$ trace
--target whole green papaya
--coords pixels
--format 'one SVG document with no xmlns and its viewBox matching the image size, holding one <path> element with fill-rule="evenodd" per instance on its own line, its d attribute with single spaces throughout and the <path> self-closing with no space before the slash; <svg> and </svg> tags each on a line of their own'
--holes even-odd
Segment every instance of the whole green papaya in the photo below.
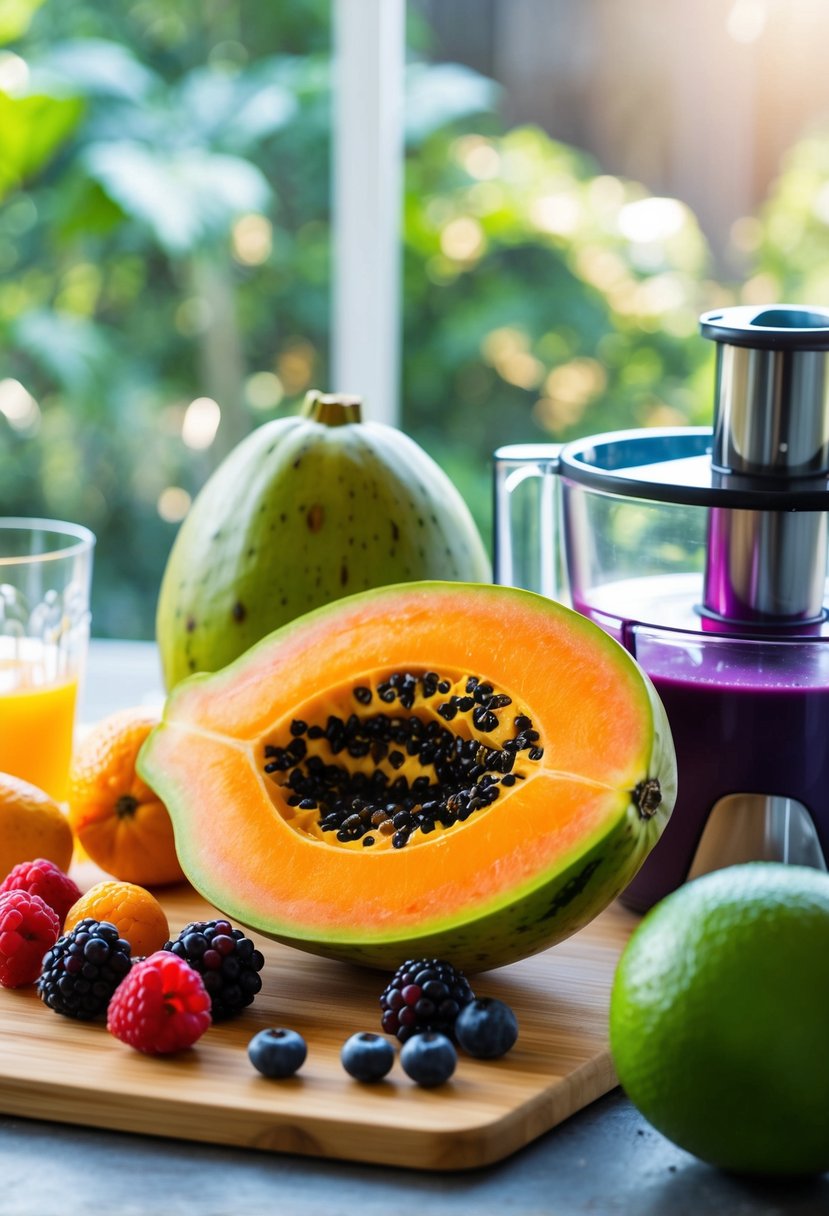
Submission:
<svg viewBox="0 0 829 1216">
<path fill-rule="evenodd" d="M 195 671 L 217 671 L 277 627 L 318 606 L 362 589 L 415 580 L 491 581 L 490 563 L 476 526 L 460 494 L 443 471 L 413 440 L 395 428 L 361 420 L 359 398 L 308 393 L 301 415 L 275 420 L 256 429 L 229 454 L 198 494 L 177 535 L 163 575 L 155 626 L 167 688 Z"/>
</svg>

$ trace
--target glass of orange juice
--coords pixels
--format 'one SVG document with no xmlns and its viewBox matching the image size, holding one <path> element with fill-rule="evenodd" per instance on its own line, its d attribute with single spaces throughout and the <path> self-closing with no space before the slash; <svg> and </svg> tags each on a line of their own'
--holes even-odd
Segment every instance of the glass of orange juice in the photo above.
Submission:
<svg viewBox="0 0 829 1216">
<path fill-rule="evenodd" d="M 90 617 L 90 587 L 95 537 L 88 529 L 62 521 L 20 518 L 0 518 L 0 769 L 33 783 L 61 802 L 66 797 L 78 692 L 88 649 Z"/>
</svg>

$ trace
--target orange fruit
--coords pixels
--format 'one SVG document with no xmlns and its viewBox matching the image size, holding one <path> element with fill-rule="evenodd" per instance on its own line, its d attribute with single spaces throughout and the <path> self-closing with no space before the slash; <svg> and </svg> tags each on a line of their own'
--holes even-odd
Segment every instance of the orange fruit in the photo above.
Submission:
<svg viewBox="0 0 829 1216">
<path fill-rule="evenodd" d="M 644 1116 L 670 1140 L 706 1161 L 734 1172 L 803 1175 L 829 1170 L 829 875 L 801 866 L 758 862 L 724 868 L 688 883 L 657 905 L 636 928 L 620 959 L 611 995 L 610 1047 L 621 1084 Z"/>
<path fill-rule="evenodd" d="M 67 933 L 82 920 L 88 917 L 114 924 L 122 937 L 131 944 L 133 957 L 145 956 L 161 949 L 169 937 L 169 925 L 165 912 L 155 897 L 143 887 L 131 883 L 111 880 L 99 882 L 77 900 L 67 915 L 63 932 Z"/>
<path fill-rule="evenodd" d="M 9 774 L 0 773 L 0 882 L 18 863 L 43 858 L 56 864 L 61 870 L 66 871 L 72 859 L 74 840 L 70 823 L 58 804 L 46 793 L 30 783 Z"/>
<path fill-rule="evenodd" d="M 69 819 L 79 841 L 91 859 L 117 879 L 146 886 L 162 885 L 181 881 L 184 877 L 177 858 L 172 825 L 165 805 L 137 775 L 135 765 L 141 745 L 158 721 L 158 715 L 142 707 L 117 711 L 97 723 L 82 740 L 73 758 L 69 790 Z"/>
</svg>

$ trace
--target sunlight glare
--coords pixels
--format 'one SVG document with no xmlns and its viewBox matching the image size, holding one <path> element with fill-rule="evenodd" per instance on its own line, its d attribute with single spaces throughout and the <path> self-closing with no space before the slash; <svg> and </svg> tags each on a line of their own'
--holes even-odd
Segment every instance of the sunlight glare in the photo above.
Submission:
<svg viewBox="0 0 829 1216">
<path fill-rule="evenodd" d="M 187 407 L 182 426 L 182 440 L 190 448 L 196 450 L 205 450 L 210 447 L 215 438 L 221 418 L 221 411 L 217 402 L 210 397 L 201 397 L 192 401 Z"/>
<path fill-rule="evenodd" d="M 268 371 L 260 371 L 249 376 L 245 382 L 245 397 L 250 406 L 258 410 L 267 410 L 278 407 L 286 394 L 281 381 L 275 373 Z"/>
<path fill-rule="evenodd" d="M 184 489 L 177 486 L 171 486 L 164 489 L 159 496 L 157 503 L 157 510 L 159 515 L 165 522 L 178 523 L 185 517 L 191 504 L 191 495 Z"/>
<path fill-rule="evenodd" d="M 441 249 L 444 255 L 455 261 L 471 261 L 479 257 L 484 245 L 484 234 L 480 223 L 472 217 L 462 216 L 451 221 L 443 230 L 440 237 Z"/>
<path fill-rule="evenodd" d="M 728 14 L 726 25 L 729 36 L 738 43 L 749 44 L 758 40 L 765 30 L 768 16 L 765 0 L 735 0 Z"/>
<path fill-rule="evenodd" d="M 623 236 L 632 242 L 641 243 L 665 241 L 680 232 L 686 220 L 686 209 L 682 202 L 674 198 L 657 196 L 643 199 L 626 204 L 621 210 L 619 216 L 619 229 Z"/>
<path fill-rule="evenodd" d="M 17 96 L 24 93 L 29 82 L 30 70 L 26 61 L 13 52 L 3 51 L 0 55 L 0 91 L 4 92 L 10 96 Z"/>
<path fill-rule="evenodd" d="M 23 431 L 32 429 L 40 419 L 40 411 L 37 403 L 34 398 L 19 380 L 7 378 L 0 381 L 0 411 L 15 430 Z"/>
<path fill-rule="evenodd" d="M 268 218 L 258 213 L 249 213 L 239 218 L 232 227 L 232 243 L 234 258 L 244 265 L 253 266 L 260 265 L 268 259 L 272 250 L 273 236 L 272 224 Z"/>
</svg>

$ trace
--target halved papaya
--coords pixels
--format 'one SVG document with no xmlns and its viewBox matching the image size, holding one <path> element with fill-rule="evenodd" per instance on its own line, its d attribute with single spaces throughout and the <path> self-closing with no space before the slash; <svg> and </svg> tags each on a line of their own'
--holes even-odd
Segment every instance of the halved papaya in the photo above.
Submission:
<svg viewBox="0 0 829 1216">
<path fill-rule="evenodd" d="M 278 630 L 216 675 L 196 675 L 177 686 L 139 756 L 138 771 L 170 809 L 181 866 L 195 887 L 226 915 L 257 931 L 309 952 L 392 969 L 409 955 L 440 956 L 473 973 L 516 960 L 565 938 L 593 918 L 626 886 L 658 838 L 674 804 L 676 771 L 674 750 L 664 710 L 648 679 L 624 649 L 584 617 L 538 595 L 504 587 L 453 583 L 413 583 L 362 593 L 311 613 Z"/>
</svg>

